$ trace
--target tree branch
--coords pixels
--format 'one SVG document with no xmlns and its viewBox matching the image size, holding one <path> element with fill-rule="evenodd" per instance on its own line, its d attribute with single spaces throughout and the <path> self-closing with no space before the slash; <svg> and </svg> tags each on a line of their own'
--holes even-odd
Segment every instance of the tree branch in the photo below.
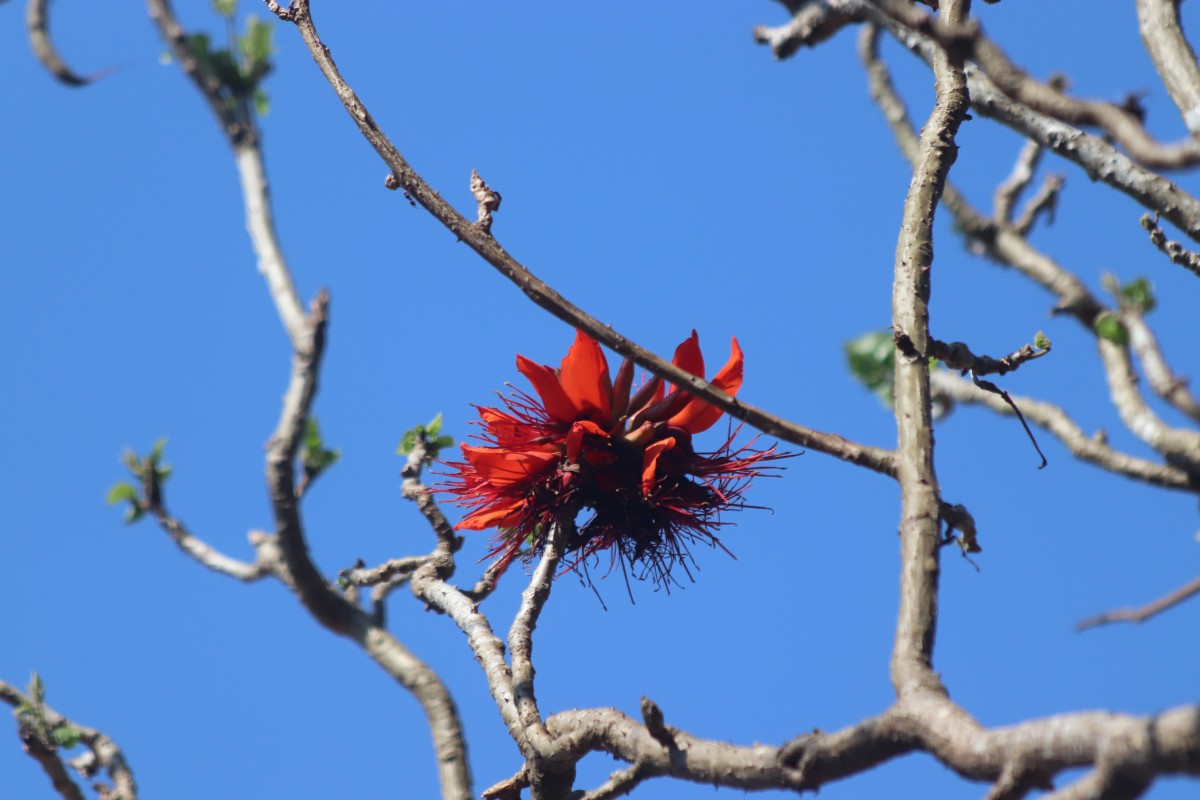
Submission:
<svg viewBox="0 0 1200 800">
<path fill-rule="evenodd" d="M 1188 388 L 1189 382 L 1187 378 L 1176 374 L 1167 362 L 1156 338 L 1143 316 L 1130 309 L 1124 309 L 1120 315 L 1120 320 L 1129 333 L 1130 345 L 1142 366 L 1147 380 L 1155 394 L 1179 411 L 1200 423 L 1200 402 Z"/>
<path fill-rule="evenodd" d="M 897 477 L 901 492 L 901 587 L 899 615 L 891 665 L 892 682 L 899 697 L 914 691 L 945 692 L 932 667 L 938 600 L 941 498 L 935 470 L 928 359 L 899 351 L 896 358 L 895 415 L 897 426 Z M 934 59 L 936 102 L 918 142 L 913 176 L 905 202 L 897 249 L 892 301 L 893 328 L 904 333 L 919 355 L 927 351 L 930 343 L 928 308 L 933 251 L 932 229 L 935 212 L 956 151 L 955 136 L 967 113 L 968 99 L 962 71 L 940 52 Z M 940 4 L 942 17 L 954 23 L 962 22 L 969 11 L 969 1 L 946 0 Z"/>
<path fill-rule="evenodd" d="M 1196 275 L 1200 277 L 1200 254 L 1187 249 L 1178 242 L 1168 239 L 1158 223 L 1158 213 L 1152 218 L 1147 213 L 1140 218 L 1140 224 L 1148 233 L 1151 241 L 1171 262 L 1183 267 Z"/>
<path fill-rule="evenodd" d="M 26 11 L 26 22 L 27 32 L 35 56 L 45 69 L 64 85 L 77 88 L 84 86 L 102 77 L 107 71 L 90 76 L 81 76 L 70 69 L 57 51 L 49 32 L 49 0 L 29 0 Z"/>
<path fill-rule="evenodd" d="M 1195 493 L 1200 489 L 1196 481 L 1185 471 L 1169 464 L 1160 464 L 1112 449 L 1101 432 L 1089 437 L 1072 418 L 1060 407 L 1033 398 L 1020 396 L 1012 398 L 1030 421 L 1052 434 L 1077 458 L 1112 473 L 1121 475 L 1159 487 Z M 1014 412 L 1000 397 L 977 388 L 970 382 L 942 370 L 931 372 L 931 380 L 936 396 L 958 403 L 985 406 L 997 413 L 1010 415 Z"/>
<path fill-rule="evenodd" d="M 958 224 L 987 254 L 1001 263 L 1010 265 L 1058 297 L 1057 311 L 1071 314 L 1094 335 L 1096 320 L 1106 309 L 1077 277 L 1033 247 L 1026 238 L 1012 229 L 980 215 L 953 186 L 948 184 L 942 198 Z M 1194 460 L 1200 453 L 1200 434 L 1166 425 L 1148 406 L 1137 389 L 1137 379 L 1126 348 L 1097 337 L 1102 362 L 1114 404 L 1132 432 L 1160 452 L 1175 466 L 1186 467 L 1185 472 L 1192 472 Z M 888 69 L 878 60 L 876 34 L 869 28 L 864 31 L 859 52 L 867 67 L 872 96 L 885 115 L 901 150 L 911 162 L 916 158 L 916 138 L 909 125 L 906 109 L 891 85 Z M 1158 482 L 1138 466 L 1132 472 L 1142 472 L 1152 482 Z M 1093 457 L 1103 452 L 1091 449 Z"/>
<path fill-rule="evenodd" d="M 1076 627 L 1079 631 L 1117 622 L 1127 622 L 1140 623 L 1157 615 L 1179 604 L 1200 593 L 1200 578 L 1196 578 L 1161 598 L 1139 608 L 1122 608 L 1103 613 L 1086 619 L 1078 623 Z"/>
<path fill-rule="evenodd" d="M 846 440 L 840 436 L 806 428 L 739 401 L 700 378 L 664 360 L 595 319 L 565 299 L 516 260 L 487 232 L 461 215 L 424 181 L 379 128 L 362 102 L 340 74 L 329 49 L 319 38 L 307 0 L 295 0 L 289 12 L 312 56 L 359 130 L 391 170 L 387 182 L 388 188 L 399 188 L 428 211 L 451 232 L 526 294 L 535 304 L 655 374 L 770 436 L 891 476 L 895 470 L 892 452 Z"/>
<path fill-rule="evenodd" d="M 1141 38 L 1172 99 L 1182 114 L 1185 124 L 1193 136 L 1200 136 L 1200 71 L 1195 54 L 1185 37 L 1179 15 L 1178 7 L 1180 0 L 1137 0 L 1136 5 Z"/>
<path fill-rule="evenodd" d="M 1079 165 L 1091 179 L 1102 182 L 1125 194 L 1151 211 L 1159 213 L 1195 240 L 1200 241 L 1200 201 L 1173 182 L 1136 162 L 1099 137 L 1090 135 L 1062 121 L 1038 112 L 1009 98 L 975 65 L 968 63 L 965 68 L 972 110 L 983 116 L 995 119 L 1064 158 Z M 929 64 L 940 47 L 928 37 L 900 24 L 883 14 L 875 14 L 871 19 L 882 25 L 907 48 Z"/>
<path fill-rule="evenodd" d="M 80 743 L 87 747 L 92 759 L 73 759 L 71 763 L 84 777 L 92 777 L 100 767 L 108 773 L 112 786 L 107 796 L 111 800 L 137 800 L 137 787 L 131 770 L 120 747 L 109 737 L 97 730 L 77 724 L 43 703 L 39 704 L 48 731 L 66 727 L 73 728 L 78 734 Z M 56 789 L 65 800 L 82 800 L 82 793 L 66 774 L 58 754 L 36 732 L 32 732 L 33 742 L 24 733 L 19 731 L 27 752 L 40 764 L 52 781 Z M 15 708 L 29 702 L 30 698 L 10 684 L 0 680 L 0 700 Z"/>
<path fill-rule="evenodd" d="M 872 0 L 892 20 L 915 32 L 933 39 L 959 64 L 966 59 L 973 60 L 998 89 L 1012 100 L 1031 110 L 1071 125 L 1099 127 L 1126 149 L 1133 159 L 1152 169 L 1179 169 L 1200 163 L 1200 141 L 1190 137 L 1175 143 L 1159 143 L 1149 135 L 1136 115 L 1126 109 L 1111 103 L 1072 98 L 1055 85 L 1038 82 L 1010 61 L 999 46 L 984 35 L 976 20 L 968 24 L 948 22 L 944 16 L 938 21 L 900 0 Z"/>
</svg>

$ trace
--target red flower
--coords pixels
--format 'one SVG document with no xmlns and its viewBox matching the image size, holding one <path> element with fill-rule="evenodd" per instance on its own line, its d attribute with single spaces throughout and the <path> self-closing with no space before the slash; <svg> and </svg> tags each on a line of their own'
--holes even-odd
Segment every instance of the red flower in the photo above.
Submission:
<svg viewBox="0 0 1200 800">
<path fill-rule="evenodd" d="M 675 564 L 687 568 L 693 541 L 721 546 L 714 531 L 723 524 L 721 512 L 743 508 L 742 495 L 754 477 L 776 469 L 763 463 L 784 457 L 773 449 L 733 448 L 734 430 L 714 453 L 696 453 L 691 437 L 712 427 L 724 412 L 674 386 L 668 394 L 661 379 L 654 376 L 632 393 L 633 363 L 626 359 L 613 379 L 600 345 L 580 331 L 558 370 L 517 355 L 517 368 L 533 385 L 537 397 L 518 391 L 502 399 L 506 408 L 479 407 L 482 444 L 462 444 L 465 461 L 448 464 L 454 471 L 442 490 L 456 496 L 459 505 L 471 509 L 456 527 L 469 530 L 497 529 L 490 554 L 506 566 L 530 543 L 526 557 L 541 551 L 551 524 L 580 520 L 564 547 L 574 569 L 591 556 L 608 550 L 612 560 L 635 568 L 635 575 L 664 582 Z M 735 396 L 743 381 L 743 355 L 735 337 L 730 358 L 710 383 Z M 673 364 L 703 378 L 705 367 L 695 330 L 676 350 Z"/>
</svg>

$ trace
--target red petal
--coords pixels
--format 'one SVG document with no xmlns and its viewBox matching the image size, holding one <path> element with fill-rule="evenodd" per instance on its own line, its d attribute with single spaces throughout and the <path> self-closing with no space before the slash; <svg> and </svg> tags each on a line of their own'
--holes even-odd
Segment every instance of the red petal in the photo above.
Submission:
<svg viewBox="0 0 1200 800">
<path fill-rule="evenodd" d="M 517 359 L 517 368 L 532 384 L 540 397 L 547 412 L 556 421 L 570 423 L 579 415 L 579 409 L 564 390 L 559 378 L 550 367 L 536 363 L 518 354 Z"/>
<path fill-rule="evenodd" d="M 691 336 L 677 347 L 672 363 L 693 375 L 703 378 L 705 373 L 704 360 L 699 344 L 697 331 L 693 330 Z"/>
<path fill-rule="evenodd" d="M 675 445 L 675 440 L 672 436 L 653 443 L 645 449 L 643 461 L 642 490 L 644 496 L 649 496 L 655 484 L 657 461 L 661 454 Z"/>
<path fill-rule="evenodd" d="M 607 433 L 596 424 L 586 419 L 573 424 L 566 438 L 566 454 L 568 461 L 575 462 L 582 447 L 582 440 L 585 433 L 603 436 Z"/>
<path fill-rule="evenodd" d="M 681 428 L 693 434 L 699 433 L 711 427 L 719 420 L 723 413 L 721 409 L 699 400 L 695 399 L 667 421 L 668 426 Z M 743 382 L 743 353 L 735 336 L 732 340 L 730 359 L 711 381 L 712 385 L 735 397 Z"/>
<path fill-rule="evenodd" d="M 455 530 L 484 530 L 494 527 L 510 527 L 523 512 L 526 502 L 522 499 L 516 499 L 499 507 L 493 508 L 480 509 L 467 515 L 455 526 Z"/>
<path fill-rule="evenodd" d="M 598 343 L 581 331 L 577 330 L 577 337 L 562 362 L 559 379 L 563 389 L 576 408 L 583 412 L 592 411 L 598 414 L 601 420 L 608 422 L 611 412 L 613 389 L 607 360 Z"/>
<path fill-rule="evenodd" d="M 523 481 L 527 481 L 543 472 L 555 457 L 556 453 L 544 451 L 527 451 L 514 453 L 494 448 L 487 448 L 464 444 L 461 448 L 464 455 L 482 479 L 486 481 L 494 487 L 501 489 Z"/>
</svg>

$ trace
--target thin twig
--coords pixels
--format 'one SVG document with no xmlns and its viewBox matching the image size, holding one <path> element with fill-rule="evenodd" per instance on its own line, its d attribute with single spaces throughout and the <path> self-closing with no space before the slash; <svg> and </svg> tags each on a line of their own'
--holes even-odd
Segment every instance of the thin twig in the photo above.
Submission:
<svg viewBox="0 0 1200 800">
<path fill-rule="evenodd" d="M 940 492 L 934 465 L 933 423 L 928 358 L 900 353 L 896 357 L 895 414 L 897 429 L 897 477 L 901 492 L 901 578 L 900 607 L 891 664 L 892 683 L 899 697 L 916 691 L 945 692 L 931 665 L 938 613 L 940 526 Z M 897 245 L 892 299 L 893 329 L 904 333 L 918 354 L 927 352 L 930 340 L 928 312 L 934 217 L 956 149 L 954 140 L 968 110 L 968 96 L 962 70 L 941 53 L 934 60 L 936 102 L 920 135 Z M 942 18 L 958 24 L 966 16 L 967 2 L 944 0 L 940 5 Z"/>
<path fill-rule="evenodd" d="M 69 87 L 82 87 L 98 79 L 112 70 L 108 70 L 89 76 L 81 76 L 70 69 L 57 51 L 49 32 L 49 0 L 29 0 L 26 12 L 26 23 L 27 31 L 34 54 L 43 67 L 60 82 Z"/>
<path fill-rule="evenodd" d="M 1053 435 L 1077 458 L 1107 471 L 1163 488 L 1192 492 L 1197 492 L 1197 483 L 1183 470 L 1170 464 L 1157 463 L 1112 449 L 1103 433 L 1089 436 L 1062 408 L 1047 402 L 1024 396 L 1012 397 L 1030 420 Z M 949 399 L 956 403 L 983 405 L 998 413 L 1007 414 L 1012 413 L 1012 408 L 996 395 L 985 392 L 970 382 L 943 370 L 936 370 L 930 376 L 937 396 Z"/>
<path fill-rule="evenodd" d="M 1079 631 L 1117 622 L 1126 622 L 1139 623 L 1151 618 L 1179 604 L 1200 593 L 1200 578 L 1196 578 L 1161 598 L 1139 608 L 1125 608 L 1117 609 L 1088 618 L 1078 623 L 1076 627 Z"/>
<path fill-rule="evenodd" d="M 975 62 L 986 76 L 1009 98 L 1031 110 L 1072 125 L 1098 127 L 1124 147 L 1133 159 L 1152 169 L 1177 169 L 1200 163 L 1200 140 L 1189 137 L 1174 143 L 1159 143 L 1148 133 L 1137 117 L 1128 110 L 1112 103 L 1072 98 L 1053 84 L 1036 81 L 1009 60 L 999 46 L 985 35 L 976 21 L 967 24 L 946 22 L 944 17 L 936 21 L 929 15 L 900 0 L 872 0 L 893 21 L 920 35 L 932 38 L 958 61 L 969 59 Z"/>
<path fill-rule="evenodd" d="M 1180 243 L 1167 238 L 1159 225 L 1159 216 L 1157 212 L 1152 218 L 1149 214 L 1144 214 L 1140 219 L 1140 224 L 1148 233 L 1151 242 L 1174 263 L 1183 267 L 1196 275 L 1200 277 L 1200 254 L 1187 249 Z"/>
<path fill-rule="evenodd" d="M 1003 224 L 1011 224 L 1013 216 L 1013 210 L 1018 199 L 1032 181 L 1044 149 L 1036 142 L 1027 139 L 1009 175 L 997 188 L 994 194 L 994 217 Z"/>
<path fill-rule="evenodd" d="M 132 772 L 122 750 L 111 738 L 99 731 L 76 723 L 43 703 L 41 707 L 47 726 L 50 730 L 68 726 L 78 732 L 80 743 L 89 749 L 93 764 L 107 772 L 112 783 L 108 796 L 112 800 L 137 800 L 137 787 Z M 28 701 L 24 693 L 4 681 L 0 681 L 0 700 L 15 708 Z M 88 771 L 80 770 L 87 778 L 94 774 L 95 769 Z"/>
<path fill-rule="evenodd" d="M 423 180 L 380 129 L 365 106 L 339 72 L 330 50 L 317 33 L 308 0 L 296 0 L 292 6 L 292 18 L 314 59 L 353 121 L 390 170 L 386 186 L 401 189 L 522 291 L 537 305 L 646 369 L 768 435 L 894 477 L 895 465 L 892 451 L 860 444 L 837 435 L 814 430 L 783 419 L 734 398 L 700 378 L 666 361 L 597 320 L 568 301 L 505 251 L 492 236 L 461 215 Z"/>
<path fill-rule="evenodd" d="M 1031 232 L 1038 217 L 1044 215 L 1048 225 L 1053 224 L 1058 201 L 1065 182 L 1065 176 L 1061 174 L 1054 174 L 1046 176 L 1038 190 L 1029 200 L 1013 223 L 1014 228 L 1021 236 L 1026 236 Z"/>
</svg>

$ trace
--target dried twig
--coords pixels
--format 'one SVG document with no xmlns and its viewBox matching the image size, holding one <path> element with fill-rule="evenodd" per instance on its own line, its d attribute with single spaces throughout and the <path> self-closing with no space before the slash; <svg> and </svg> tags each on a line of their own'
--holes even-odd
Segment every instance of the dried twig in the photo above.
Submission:
<svg viewBox="0 0 1200 800">
<path fill-rule="evenodd" d="M 1167 238 L 1159 225 L 1159 216 L 1157 212 L 1152 218 L 1149 214 L 1144 214 L 1140 219 L 1140 224 L 1148 233 L 1151 242 L 1175 264 L 1182 266 L 1194 274 L 1200 277 L 1200 254 L 1187 249 L 1180 243 Z"/>
<path fill-rule="evenodd" d="M 1103 613 L 1086 619 L 1078 623 L 1076 627 L 1079 631 L 1117 622 L 1128 622 L 1139 623 L 1151 618 L 1179 604 L 1200 593 L 1200 578 L 1196 578 L 1161 598 L 1138 608 L 1122 608 Z"/>
</svg>

